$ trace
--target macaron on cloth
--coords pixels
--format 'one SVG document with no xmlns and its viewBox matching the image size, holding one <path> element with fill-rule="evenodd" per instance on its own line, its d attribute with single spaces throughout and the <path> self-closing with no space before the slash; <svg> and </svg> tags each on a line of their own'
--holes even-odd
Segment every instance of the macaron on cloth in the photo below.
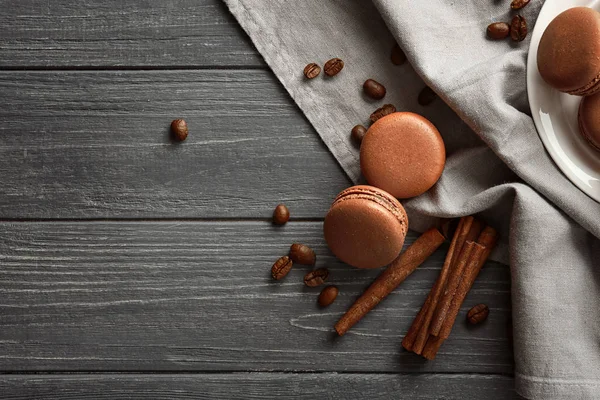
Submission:
<svg viewBox="0 0 600 400">
<path fill-rule="evenodd" d="M 381 188 L 397 198 L 404 199 L 421 195 L 431 188 L 439 179 L 444 169 L 446 157 L 444 142 L 438 130 L 429 120 L 417 114 L 409 112 L 397 112 L 388 115 L 376 121 L 368 130 L 361 144 L 360 157 L 360 164 L 362 173 L 369 184 Z"/>
</svg>

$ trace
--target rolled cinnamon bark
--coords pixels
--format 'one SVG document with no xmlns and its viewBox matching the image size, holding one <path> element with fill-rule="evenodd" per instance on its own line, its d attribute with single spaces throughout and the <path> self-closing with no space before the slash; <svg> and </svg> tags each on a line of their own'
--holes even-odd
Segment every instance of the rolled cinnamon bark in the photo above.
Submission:
<svg viewBox="0 0 600 400">
<path fill-rule="evenodd" d="M 457 228 L 456 233 L 458 235 L 457 239 L 456 248 L 451 262 L 451 266 L 456 264 L 456 262 L 460 254 L 469 234 L 471 230 L 472 225 L 475 220 L 472 216 L 461 217 L 462 224 L 461 229 Z"/>
<path fill-rule="evenodd" d="M 453 299 L 445 321 L 438 337 L 434 336 L 429 336 L 421 354 L 425 359 L 433 360 L 436 356 L 442 344 L 449 336 L 466 296 L 472 287 L 478 275 L 497 243 L 498 237 L 497 233 L 492 227 L 486 227 L 480 235 L 478 239 L 478 246 L 473 253 L 464 273 L 456 294 Z"/>
<path fill-rule="evenodd" d="M 427 335 L 431 316 L 439 299 L 439 293 L 434 293 L 437 287 L 440 294 L 445 285 L 445 280 L 447 276 L 447 271 L 451 264 L 453 255 L 456 247 L 458 237 L 464 223 L 465 219 L 464 217 L 460 219 L 453 236 L 449 251 L 446 256 L 440 275 L 436 281 L 434 288 L 430 292 L 427 298 L 402 341 L 402 346 L 409 351 L 414 351 L 414 344 L 421 331 L 424 324 L 427 320 Z M 435 304 L 432 308 L 431 306 L 435 298 Z"/>
<path fill-rule="evenodd" d="M 435 311 L 429 331 L 431 335 L 438 336 L 445 320 L 453 298 L 459 285 L 459 284 L 471 255 L 477 243 L 470 241 L 465 244 L 465 245 L 453 269 L 450 273 L 444 294 Z"/>
<path fill-rule="evenodd" d="M 417 354 L 421 354 L 429 335 L 429 330 L 433 315 L 443 294 L 457 249 L 459 243 L 459 239 L 467 218 L 461 218 L 451 243 L 439 276 L 434 285 L 415 321 L 417 325 L 414 332 L 409 331 L 402 343 L 407 350 L 413 351 Z"/>
<path fill-rule="evenodd" d="M 421 355 L 425 358 L 429 360 L 434 360 L 441 346 L 445 340 L 444 338 L 430 335 L 425 346 Z"/>
<path fill-rule="evenodd" d="M 432 228 L 424 233 L 399 256 L 371 285 L 356 301 L 338 322 L 334 327 L 339 336 L 343 335 L 389 294 L 401 283 L 439 247 L 445 240 L 444 236 L 436 229 Z"/>
<path fill-rule="evenodd" d="M 480 236 L 476 249 L 472 253 L 471 258 L 465 269 L 462 279 L 453 298 L 445 320 L 440 332 L 440 336 L 445 339 L 449 337 L 450 334 L 461 307 L 467 295 L 471 289 L 477 277 L 488 258 L 496 243 L 497 239 L 497 233 L 493 228 L 487 227 Z"/>
</svg>

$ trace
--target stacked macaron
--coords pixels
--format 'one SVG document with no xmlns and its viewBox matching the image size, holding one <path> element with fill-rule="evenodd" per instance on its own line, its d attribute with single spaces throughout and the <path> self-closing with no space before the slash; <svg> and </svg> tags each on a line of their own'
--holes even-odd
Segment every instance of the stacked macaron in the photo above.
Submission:
<svg viewBox="0 0 600 400">
<path fill-rule="evenodd" d="M 600 94 L 600 13 L 590 8 L 584 7 L 576 7 L 567 10 L 560 14 L 549 24 L 540 40 L 537 57 L 538 69 L 542 78 L 552 87 L 562 92 L 579 96 L 592 96 L 582 99 L 578 117 L 581 134 L 593 148 L 600 151 L 600 129 L 597 125 L 598 119 L 597 115 L 600 114 L 600 100 L 592 100 Z"/>
<path fill-rule="evenodd" d="M 445 162 L 445 147 L 440 134 L 433 124 L 422 116 L 407 112 L 396 112 L 378 119 L 368 130 L 362 142 L 360 155 L 361 171 L 370 185 L 355 186 L 341 192 L 334 201 L 325 219 L 324 226 L 325 238 L 332 252 L 341 260 L 353 266 L 361 268 L 377 268 L 390 263 L 400 254 L 408 228 L 408 219 L 403 207 L 397 198 L 411 198 L 424 193 L 432 187 L 440 178 Z"/>
<path fill-rule="evenodd" d="M 377 268 L 388 264 L 394 260 L 401 251 L 408 228 L 408 218 L 403 207 L 400 202 L 387 192 L 371 186 L 362 185 L 349 188 L 341 192 L 334 201 L 325 219 L 324 226 L 324 233 L 327 244 L 333 253 L 341 260 L 353 266 L 360 268 Z"/>
</svg>

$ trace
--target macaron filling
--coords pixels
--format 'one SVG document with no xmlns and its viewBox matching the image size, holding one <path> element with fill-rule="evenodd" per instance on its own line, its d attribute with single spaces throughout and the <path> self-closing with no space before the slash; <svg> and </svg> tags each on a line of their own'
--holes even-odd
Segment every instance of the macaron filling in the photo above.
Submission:
<svg viewBox="0 0 600 400">
<path fill-rule="evenodd" d="M 590 83 L 579 89 L 573 90 L 567 92 L 568 94 L 581 96 L 582 95 L 587 95 L 585 96 L 591 95 L 595 93 L 599 90 L 600 90 L 600 72 Z"/>
</svg>

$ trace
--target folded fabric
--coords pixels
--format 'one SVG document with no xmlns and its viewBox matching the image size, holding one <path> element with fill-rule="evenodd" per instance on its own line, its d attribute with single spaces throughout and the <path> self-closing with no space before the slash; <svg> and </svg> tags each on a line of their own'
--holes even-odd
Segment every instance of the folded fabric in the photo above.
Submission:
<svg viewBox="0 0 600 400">
<path fill-rule="evenodd" d="M 484 30 L 490 22 L 511 20 L 508 2 L 468 0 L 457 2 L 443 1 L 377 0 L 373 2 L 225 0 L 231 11 L 352 180 L 357 183 L 361 180 L 357 149 L 348 138 L 354 124 L 367 123 L 370 112 L 384 103 L 392 103 L 399 109 L 423 114 L 437 126 L 445 140 L 448 156 L 446 168 L 438 184 L 426 194 L 404 203 L 410 216 L 411 228 L 424 229 L 432 216 L 457 216 L 481 212 L 487 221 L 501 230 L 508 239 L 496 255 L 511 265 L 516 386 L 519 393 L 531 399 L 596 399 L 600 392 L 600 286 L 600 205 L 588 197 L 565 178 L 546 153 L 530 117 L 526 89 L 526 65 L 528 42 L 488 41 Z M 346 65 L 340 75 L 332 79 L 304 80 L 301 71 L 308 62 L 324 62 L 331 57 L 342 57 Z M 370 101 L 361 93 L 362 84 L 367 77 L 385 83 L 388 93 L 384 101 Z M 415 102 L 424 85 L 424 81 L 444 99 L 424 108 Z M 412 65 L 395 66 L 388 59 L 394 40 L 400 44 Z M 522 10 L 531 29 L 542 4 L 535 1 Z"/>
</svg>

